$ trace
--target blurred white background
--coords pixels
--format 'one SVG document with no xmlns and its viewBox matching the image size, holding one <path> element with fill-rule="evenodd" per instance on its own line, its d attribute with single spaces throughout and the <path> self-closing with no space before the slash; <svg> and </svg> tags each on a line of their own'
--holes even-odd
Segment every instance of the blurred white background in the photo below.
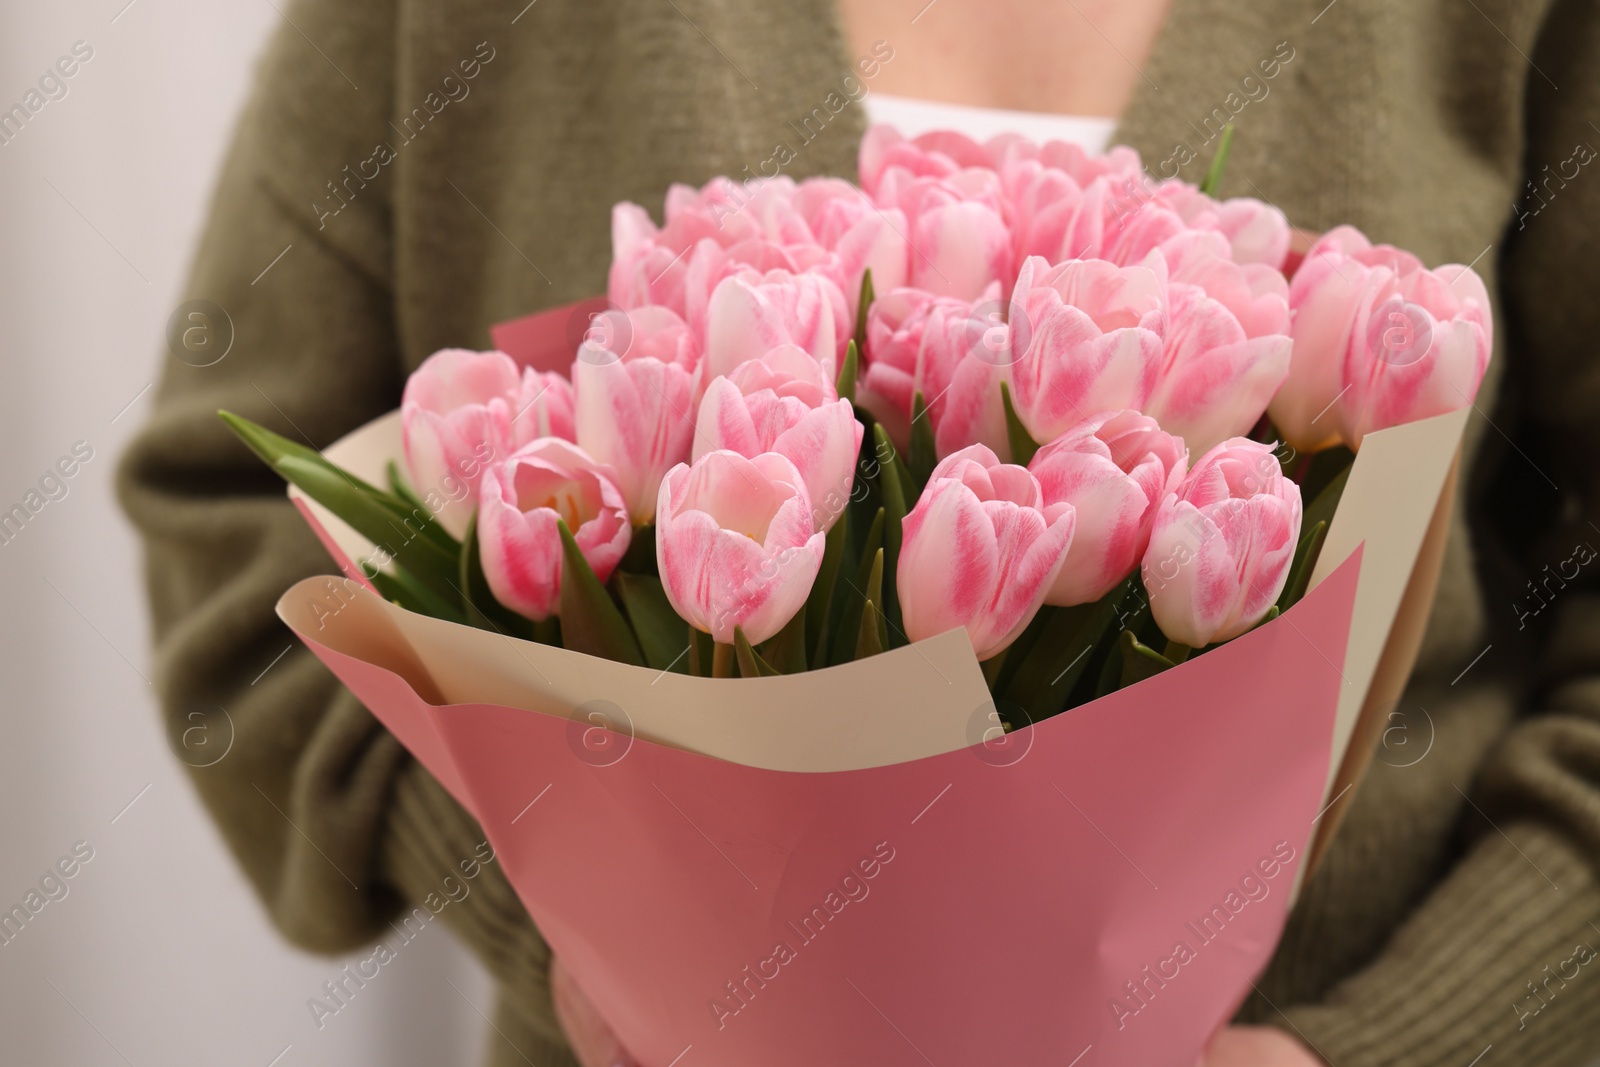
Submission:
<svg viewBox="0 0 1600 1067">
<path fill-rule="evenodd" d="M 228 4 L 181 0 L 61 0 L 50 4 L 0 4 L 0 110 L 19 102 L 53 63 L 83 40 L 94 55 L 0 152 L 0 513 L 21 502 L 50 466 L 82 439 L 94 456 L 11 542 L 0 544 L 0 642 L 5 737 L 0 742 L 0 912 L 20 903 L 50 866 L 84 840 L 95 856 L 0 954 L 0 1062 L 147 1067 L 229 1063 L 243 1067 L 479 1063 L 492 996 L 488 979 L 440 924 L 432 924 L 320 1031 L 306 1003 L 344 962 L 303 955 L 280 942 L 211 825 L 162 734 L 149 685 L 148 633 L 135 538 L 112 500 L 115 459 L 148 414 L 150 384 L 166 356 L 163 341 L 226 139 L 266 36 L 282 19 L 270 0 Z"/>
</svg>

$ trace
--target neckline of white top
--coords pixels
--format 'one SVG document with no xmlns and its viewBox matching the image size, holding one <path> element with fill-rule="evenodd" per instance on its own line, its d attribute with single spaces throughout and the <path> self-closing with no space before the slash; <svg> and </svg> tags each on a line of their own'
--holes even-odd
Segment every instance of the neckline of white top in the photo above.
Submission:
<svg viewBox="0 0 1600 1067">
<path fill-rule="evenodd" d="M 1058 140 L 1077 144 L 1090 154 L 1103 154 L 1114 132 L 1116 121 L 1110 118 L 1029 112 L 922 100 L 872 92 L 862 99 L 870 123 L 893 125 L 903 136 L 912 137 L 935 130 L 956 130 L 981 143 L 1000 133 L 1016 133 L 1038 142 Z"/>
</svg>

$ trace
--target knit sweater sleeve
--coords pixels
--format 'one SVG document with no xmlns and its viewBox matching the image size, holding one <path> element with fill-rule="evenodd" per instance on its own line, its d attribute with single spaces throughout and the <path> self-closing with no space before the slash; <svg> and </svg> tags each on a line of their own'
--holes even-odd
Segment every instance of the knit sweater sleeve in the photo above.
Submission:
<svg viewBox="0 0 1600 1067">
<path fill-rule="evenodd" d="M 1562 0 L 1552 7 L 1527 71 L 1525 168 L 1539 190 L 1513 216 L 1501 258 L 1503 328 L 1516 401 L 1495 412 L 1495 423 L 1520 442 L 1507 450 L 1507 469 L 1545 495 L 1548 485 L 1560 486 L 1548 531 L 1525 538 L 1517 584 L 1561 570 L 1562 581 L 1539 619 L 1528 706 L 1490 752 L 1474 782 L 1459 782 L 1466 851 L 1373 963 L 1342 982 L 1320 1003 L 1289 1008 L 1277 1017 L 1337 1067 L 1427 1067 L 1483 1061 L 1582 1067 L 1600 1050 L 1600 892 L 1595 869 L 1600 856 L 1600 560 L 1574 546 L 1600 546 L 1600 275 L 1591 239 L 1600 228 L 1600 132 L 1592 123 L 1600 118 L 1600 10 L 1589 0 Z"/>
<path fill-rule="evenodd" d="M 506 1002 L 543 1041 L 540 1063 L 562 1058 L 547 986 L 548 950 L 496 863 L 480 864 L 482 830 L 293 636 L 274 614 L 275 599 L 297 579 L 334 570 L 328 556 L 285 498 L 281 481 L 226 431 L 216 412 L 226 408 L 318 448 L 398 404 L 403 377 L 392 296 L 390 182 L 346 183 L 347 173 L 384 141 L 392 103 L 398 15 L 393 0 L 299 0 L 289 6 L 261 61 L 254 90 L 226 158 L 184 297 L 211 305 L 189 308 L 163 369 L 154 415 L 124 458 L 119 484 L 123 505 L 144 539 L 160 698 L 170 737 L 185 750 L 196 788 L 279 929 L 294 943 L 319 952 L 343 952 L 388 936 L 388 923 L 401 909 L 424 905 L 452 926 L 501 981 Z M 197 755 L 198 724 L 213 748 Z"/>
</svg>

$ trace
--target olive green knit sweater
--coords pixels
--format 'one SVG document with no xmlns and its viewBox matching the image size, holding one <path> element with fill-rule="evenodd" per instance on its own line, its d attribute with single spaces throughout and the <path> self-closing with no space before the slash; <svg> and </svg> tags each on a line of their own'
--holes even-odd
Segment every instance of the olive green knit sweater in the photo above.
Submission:
<svg viewBox="0 0 1600 1067">
<path fill-rule="evenodd" d="M 236 329 L 232 352 L 208 368 L 167 361 L 155 415 L 123 464 L 123 502 L 146 538 L 162 698 L 175 740 L 193 709 L 227 706 L 238 731 L 231 758 L 193 773 L 197 787 L 284 935 L 311 949 L 340 952 L 371 941 L 402 906 L 421 903 L 473 857 L 482 832 L 277 620 L 272 605 L 288 584 L 332 566 L 268 472 L 218 422 L 224 407 L 321 446 L 397 404 L 405 373 L 440 346 L 486 347 L 491 323 L 604 290 L 612 202 L 659 204 L 668 184 L 726 174 L 852 175 L 868 71 L 845 47 L 828 0 L 764 4 L 731 0 L 297 0 L 268 52 L 222 176 L 187 295 L 221 304 Z M 1600 605 L 1594 571 L 1549 581 L 1579 542 L 1600 543 L 1600 274 L 1591 240 L 1600 230 L 1600 175 L 1590 163 L 1600 132 L 1600 7 L 1591 0 L 1177 0 L 1118 135 L 1161 172 L 1198 179 L 1223 119 L 1238 126 L 1224 193 L 1263 197 L 1308 229 L 1348 222 L 1435 263 L 1473 262 L 1496 294 L 1501 344 L 1469 431 L 1468 495 L 1454 528 L 1442 588 L 1413 685 L 1369 779 L 1354 795 L 1339 841 L 1293 915 L 1281 949 L 1242 1014 L 1292 1028 L 1338 1067 L 1506 1063 L 1581 1064 L 1600 1051 L 1600 973 L 1577 946 L 1600 946 Z M 494 1063 L 570 1063 L 550 1008 L 546 948 L 496 865 L 486 865 L 466 899 L 439 912 L 502 982 Z M 906 25 L 878 57 L 918 48 L 916 25 Z"/>
</svg>

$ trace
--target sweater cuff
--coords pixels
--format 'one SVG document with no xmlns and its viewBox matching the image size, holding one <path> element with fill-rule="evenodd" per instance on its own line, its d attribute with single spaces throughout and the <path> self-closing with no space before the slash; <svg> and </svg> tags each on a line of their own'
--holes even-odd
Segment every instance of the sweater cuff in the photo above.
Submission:
<svg viewBox="0 0 1600 1067">
<path fill-rule="evenodd" d="M 501 986 L 500 1016 L 514 1015 L 521 1024 L 517 1029 L 535 1035 L 550 1047 L 565 1048 L 566 1038 L 555 1016 L 549 988 L 550 951 L 493 853 L 479 824 L 420 763 L 411 760 L 396 778 L 382 858 L 387 879 L 397 888 L 410 911 L 396 922 L 430 924 L 434 917 L 441 918 L 485 965 Z"/>
<path fill-rule="evenodd" d="M 1600 894 L 1593 868 L 1570 844 L 1547 829 L 1523 823 L 1487 833 L 1399 931 L 1376 962 L 1338 985 L 1321 1004 L 1292 1007 L 1274 1018 L 1336 1067 L 1429 1067 L 1474 1063 L 1493 1045 L 1495 1062 L 1585 1067 L 1593 1058 L 1600 1017 Z"/>
</svg>

